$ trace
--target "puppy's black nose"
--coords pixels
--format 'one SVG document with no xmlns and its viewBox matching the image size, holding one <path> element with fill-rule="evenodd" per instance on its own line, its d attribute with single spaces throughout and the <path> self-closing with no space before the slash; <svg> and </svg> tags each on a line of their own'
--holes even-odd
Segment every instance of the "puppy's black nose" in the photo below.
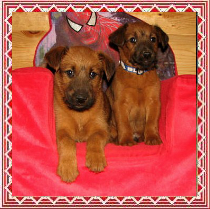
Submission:
<svg viewBox="0 0 210 209">
<path fill-rule="evenodd" d="M 152 56 L 151 52 L 145 51 L 143 53 L 144 58 L 147 59 L 151 58 L 151 54 Z"/>
<path fill-rule="evenodd" d="M 85 103 L 87 99 L 87 95 L 83 94 L 79 94 L 77 95 L 76 96 L 76 102 L 80 104 L 84 104 Z"/>
</svg>

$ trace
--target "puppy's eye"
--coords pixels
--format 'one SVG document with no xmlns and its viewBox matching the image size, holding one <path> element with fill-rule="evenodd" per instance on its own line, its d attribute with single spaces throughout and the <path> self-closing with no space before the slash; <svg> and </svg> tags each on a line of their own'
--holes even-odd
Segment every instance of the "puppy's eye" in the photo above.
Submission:
<svg viewBox="0 0 210 209">
<path fill-rule="evenodd" d="M 136 43 L 137 41 L 138 40 L 134 37 L 130 38 L 130 40 L 131 43 Z"/>
<path fill-rule="evenodd" d="M 67 72 L 66 70 L 66 74 L 71 78 L 74 76 L 74 72 L 72 70 L 68 70 Z"/>
<path fill-rule="evenodd" d="M 156 37 L 151 37 L 150 41 L 151 39 L 151 42 L 156 42 Z"/>
<path fill-rule="evenodd" d="M 97 73 L 93 72 L 90 73 L 90 78 L 93 79 L 97 76 Z"/>
</svg>

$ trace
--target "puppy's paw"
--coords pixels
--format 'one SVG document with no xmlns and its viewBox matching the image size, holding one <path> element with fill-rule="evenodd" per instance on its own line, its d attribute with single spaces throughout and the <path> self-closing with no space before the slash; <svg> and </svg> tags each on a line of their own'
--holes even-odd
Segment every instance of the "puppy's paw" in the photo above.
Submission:
<svg viewBox="0 0 210 209">
<path fill-rule="evenodd" d="M 75 162 L 64 160 L 62 162 L 62 159 L 59 163 L 57 170 L 57 174 L 60 176 L 62 181 L 67 182 L 71 182 L 75 181 L 77 177 L 79 174 L 78 167 L 77 169 L 77 164 Z"/>
<path fill-rule="evenodd" d="M 162 140 L 161 140 L 159 135 L 149 135 L 151 136 L 147 136 L 144 141 L 146 145 L 160 145 L 162 142 Z"/>
<path fill-rule="evenodd" d="M 138 143 L 144 142 L 145 137 L 144 139 L 144 133 L 138 134 L 139 133 L 134 133 L 133 136 L 133 140 Z"/>
<path fill-rule="evenodd" d="M 119 145 L 126 146 L 132 146 L 137 144 L 137 141 L 134 140 L 134 138 L 124 137 L 121 139 L 119 139 Z"/>
<path fill-rule="evenodd" d="M 107 164 L 106 161 L 106 157 L 105 159 L 104 153 L 98 152 L 89 152 L 88 154 L 87 152 L 86 159 L 86 165 L 91 171 L 95 172 L 99 172 L 103 171 Z"/>
</svg>

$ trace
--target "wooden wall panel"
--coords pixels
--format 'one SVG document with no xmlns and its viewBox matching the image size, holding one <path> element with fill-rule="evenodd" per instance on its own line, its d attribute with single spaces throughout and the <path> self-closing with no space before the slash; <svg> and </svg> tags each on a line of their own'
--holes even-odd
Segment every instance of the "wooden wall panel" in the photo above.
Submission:
<svg viewBox="0 0 210 209">
<path fill-rule="evenodd" d="M 49 31 L 50 27 L 49 22 L 49 13 L 41 12 L 18 12 L 14 12 L 12 15 L 12 69 L 20 68 L 25 67 L 29 67 L 33 66 L 33 61 L 36 48 L 39 42 L 45 34 Z"/>
</svg>

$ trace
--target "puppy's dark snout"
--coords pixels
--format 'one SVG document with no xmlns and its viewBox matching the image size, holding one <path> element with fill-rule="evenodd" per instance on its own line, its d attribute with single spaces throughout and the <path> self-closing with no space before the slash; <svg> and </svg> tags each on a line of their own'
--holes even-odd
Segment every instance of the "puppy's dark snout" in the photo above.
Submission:
<svg viewBox="0 0 210 209">
<path fill-rule="evenodd" d="M 84 104 L 86 101 L 88 97 L 87 94 L 85 94 L 79 93 L 81 94 L 77 94 L 76 97 L 76 102 L 80 104 Z"/>
<path fill-rule="evenodd" d="M 143 54 L 144 58 L 147 59 L 151 58 L 151 54 L 152 56 L 151 52 L 147 51 L 144 51 Z"/>
</svg>

